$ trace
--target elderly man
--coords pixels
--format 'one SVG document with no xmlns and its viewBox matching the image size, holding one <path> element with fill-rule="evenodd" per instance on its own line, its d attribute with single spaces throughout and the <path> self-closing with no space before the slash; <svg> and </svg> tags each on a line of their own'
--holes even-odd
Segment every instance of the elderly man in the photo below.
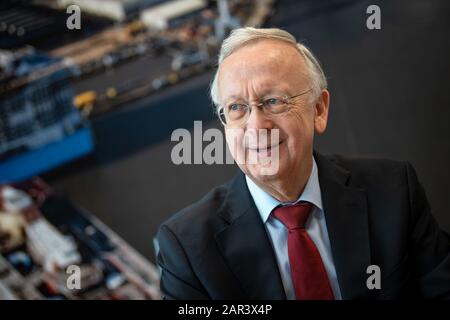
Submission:
<svg viewBox="0 0 450 320">
<path fill-rule="evenodd" d="M 219 117 L 225 127 L 228 145 L 234 158 L 277 154 L 276 170 L 270 173 L 264 172 L 267 163 L 244 161 L 237 162 L 242 172 L 229 182 L 212 190 L 204 198 L 179 212 L 161 225 L 158 234 L 160 248 L 158 262 L 162 270 L 161 289 L 166 299 L 393 299 L 405 297 L 450 298 L 450 247 L 448 237 L 439 228 L 431 213 L 425 194 L 411 165 L 405 162 L 369 159 L 356 159 L 339 156 L 326 157 L 312 150 L 314 133 L 322 133 L 326 130 L 330 99 L 325 75 L 313 54 L 290 34 L 280 29 L 241 28 L 234 30 L 222 44 L 218 69 L 211 87 L 211 95 Z M 276 139 L 245 139 L 246 132 L 277 131 Z"/>
</svg>

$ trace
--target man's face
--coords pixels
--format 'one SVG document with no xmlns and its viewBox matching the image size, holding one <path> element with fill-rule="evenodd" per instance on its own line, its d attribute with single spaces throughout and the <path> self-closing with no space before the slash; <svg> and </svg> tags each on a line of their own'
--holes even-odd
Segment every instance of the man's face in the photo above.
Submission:
<svg viewBox="0 0 450 320">
<path fill-rule="evenodd" d="M 293 96 L 311 89 L 311 84 L 304 59 L 297 50 L 288 44 L 280 41 L 264 39 L 252 42 L 237 50 L 223 61 L 219 69 L 218 82 L 218 90 L 220 105 L 225 106 L 233 102 L 247 103 L 252 106 L 250 116 L 247 122 L 240 127 L 243 130 L 230 130 L 226 127 L 226 138 L 231 153 L 242 171 L 256 182 L 269 183 L 274 180 L 287 181 L 308 170 L 312 164 L 313 137 L 315 131 L 320 133 L 324 131 L 326 127 L 328 108 L 328 93 L 325 89 L 318 99 L 313 99 L 313 91 L 292 100 L 292 105 L 286 113 L 267 116 L 261 109 L 254 107 L 256 103 L 275 96 Z M 259 156 L 268 156 L 278 152 L 279 160 L 276 172 L 268 175 L 263 169 L 264 165 L 257 162 L 247 161 L 242 163 L 236 159 L 245 155 L 245 159 L 253 159 Z M 268 131 L 268 142 L 255 139 L 250 139 L 248 143 L 243 142 L 244 134 L 258 132 L 262 129 Z M 279 129 L 279 141 L 270 141 L 271 133 L 275 129 Z M 264 150 L 266 146 L 271 146 L 268 151 Z"/>
</svg>

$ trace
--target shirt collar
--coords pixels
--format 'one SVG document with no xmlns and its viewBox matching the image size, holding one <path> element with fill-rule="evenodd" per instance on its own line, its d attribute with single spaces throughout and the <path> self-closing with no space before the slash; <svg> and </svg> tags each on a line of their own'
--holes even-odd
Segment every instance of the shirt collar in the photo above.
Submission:
<svg viewBox="0 0 450 320">
<path fill-rule="evenodd" d="M 280 205 L 285 205 L 289 203 L 280 202 L 262 189 L 257 185 L 246 175 L 246 182 L 252 197 L 263 221 L 265 223 L 269 217 L 271 213 L 274 208 Z M 293 204 L 302 201 L 306 201 L 311 203 L 321 210 L 323 210 L 322 203 L 321 193 L 318 176 L 318 169 L 314 157 L 313 158 L 313 164 L 311 173 L 303 192 L 295 202 L 289 204 Z"/>
</svg>

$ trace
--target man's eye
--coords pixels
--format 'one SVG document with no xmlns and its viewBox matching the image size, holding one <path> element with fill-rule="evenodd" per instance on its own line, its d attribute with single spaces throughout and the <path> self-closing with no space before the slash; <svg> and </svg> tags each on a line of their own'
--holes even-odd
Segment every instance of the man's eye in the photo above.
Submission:
<svg viewBox="0 0 450 320">
<path fill-rule="evenodd" d="M 240 104 L 231 104 L 230 106 L 229 104 L 228 110 L 233 112 L 238 111 L 239 111 L 243 110 L 244 106 Z"/>
<path fill-rule="evenodd" d="M 265 101 L 265 103 L 266 105 L 271 106 L 276 106 L 282 104 L 282 103 L 281 99 L 277 98 L 270 98 Z"/>
</svg>

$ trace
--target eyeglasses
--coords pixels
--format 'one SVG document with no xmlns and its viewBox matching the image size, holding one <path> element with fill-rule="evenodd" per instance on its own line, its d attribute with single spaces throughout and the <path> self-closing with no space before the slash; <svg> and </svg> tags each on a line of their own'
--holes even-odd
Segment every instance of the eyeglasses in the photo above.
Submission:
<svg viewBox="0 0 450 320">
<path fill-rule="evenodd" d="M 252 108 L 250 104 L 233 102 L 225 106 L 220 106 L 217 111 L 221 122 L 225 126 L 237 127 L 245 124 L 248 120 L 250 116 Z M 292 99 L 299 97 L 306 94 L 312 90 L 311 88 L 297 95 L 289 96 L 277 96 L 268 98 L 257 104 L 254 105 L 262 110 L 266 116 L 276 115 L 280 115 L 288 111 L 292 103 Z"/>
</svg>

